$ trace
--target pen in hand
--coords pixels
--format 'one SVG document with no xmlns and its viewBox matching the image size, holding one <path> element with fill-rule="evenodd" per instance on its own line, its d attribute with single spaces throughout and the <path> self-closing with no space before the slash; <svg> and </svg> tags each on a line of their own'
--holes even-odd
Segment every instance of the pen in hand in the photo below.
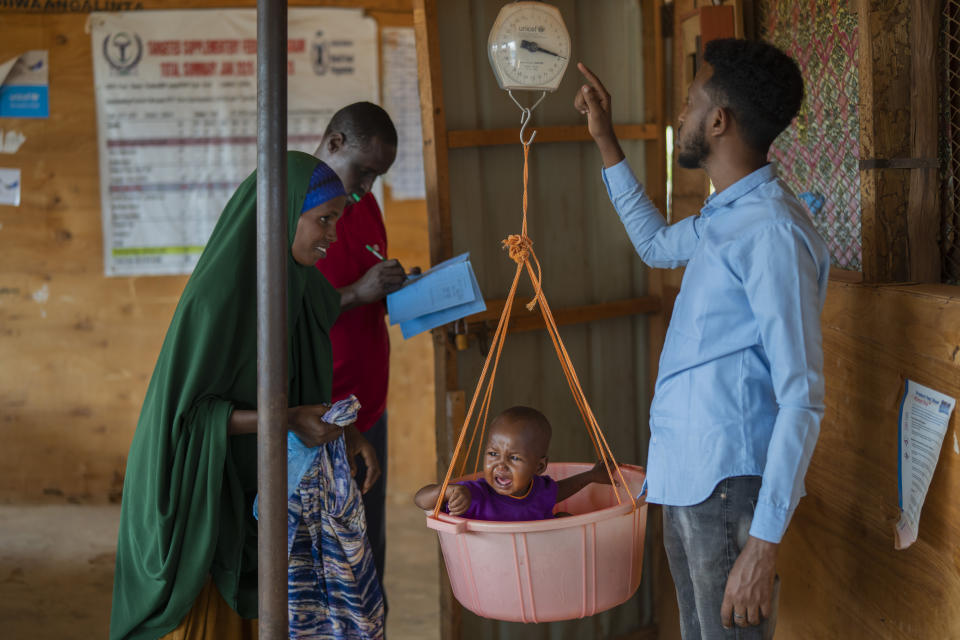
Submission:
<svg viewBox="0 0 960 640">
<path fill-rule="evenodd" d="M 404 274 L 404 284 L 417 276 L 421 275 L 421 271 L 419 267 L 414 267 L 410 273 Z M 376 249 L 368 244 L 364 247 L 375 256 L 382 262 L 387 259 Z"/>
</svg>

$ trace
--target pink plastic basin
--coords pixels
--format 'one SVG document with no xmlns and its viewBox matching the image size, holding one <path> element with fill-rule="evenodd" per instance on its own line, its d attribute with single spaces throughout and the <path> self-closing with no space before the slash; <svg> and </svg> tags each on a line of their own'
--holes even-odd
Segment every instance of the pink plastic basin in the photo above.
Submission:
<svg viewBox="0 0 960 640">
<path fill-rule="evenodd" d="M 427 516 L 427 527 L 437 530 L 454 597 L 465 607 L 480 616 L 501 620 L 535 623 L 586 617 L 623 603 L 635 593 L 640 583 L 647 508 L 643 499 L 637 499 L 637 508 L 621 493 L 622 504 L 618 504 L 610 486 L 593 484 L 557 506 L 554 511 L 572 513 L 569 517 L 523 522 L 495 522 L 465 519 L 445 514 Z M 592 463 L 561 463 L 549 463 L 546 474 L 558 480 L 592 468 Z M 645 477 L 643 468 L 623 464 L 623 474 L 634 497 L 640 493 Z M 477 473 L 460 479 L 474 479 Z"/>
</svg>

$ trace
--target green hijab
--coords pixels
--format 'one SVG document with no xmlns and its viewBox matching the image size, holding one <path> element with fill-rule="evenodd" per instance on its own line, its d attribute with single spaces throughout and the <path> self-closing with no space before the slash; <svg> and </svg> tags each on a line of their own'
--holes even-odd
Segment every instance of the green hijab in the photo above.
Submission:
<svg viewBox="0 0 960 640">
<path fill-rule="evenodd" d="M 119 531 L 110 636 L 111 640 L 156 638 L 176 628 L 211 575 L 228 605 L 245 618 L 257 617 L 256 526 L 251 510 L 256 488 L 256 435 L 227 436 L 228 420 L 233 409 L 255 409 L 257 393 L 256 206 L 256 177 L 254 173 L 242 183 L 226 206 L 178 303 L 148 388 L 128 458 Z M 339 312 L 339 295 L 316 268 L 298 265 L 288 254 L 289 405 L 328 403 L 331 394 L 332 360 L 329 331 Z M 306 153 L 288 152 L 287 214 L 291 246 L 312 171 L 320 161 Z"/>
</svg>

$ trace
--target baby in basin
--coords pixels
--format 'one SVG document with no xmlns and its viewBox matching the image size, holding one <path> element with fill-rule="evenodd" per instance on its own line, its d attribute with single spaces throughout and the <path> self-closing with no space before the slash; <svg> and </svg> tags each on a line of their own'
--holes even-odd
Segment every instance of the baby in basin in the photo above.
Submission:
<svg viewBox="0 0 960 640">
<path fill-rule="evenodd" d="M 453 515 L 472 519 L 496 521 L 525 521 L 553 518 L 553 507 L 592 483 L 611 483 L 603 462 L 598 462 L 592 469 L 558 481 L 541 474 L 546 470 L 548 459 L 547 455 L 552 432 L 550 424 L 542 412 L 529 407 L 517 406 L 508 409 L 495 417 L 488 428 L 488 434 L 483 453 L 484 466 L 482 478 L 448 485 L 444 497 L 447 512 Z M 417 506 L 424 510 L 434 509 L 442 484 L 431 484 L 420 489 L 414 499 Z"/>
</svg>

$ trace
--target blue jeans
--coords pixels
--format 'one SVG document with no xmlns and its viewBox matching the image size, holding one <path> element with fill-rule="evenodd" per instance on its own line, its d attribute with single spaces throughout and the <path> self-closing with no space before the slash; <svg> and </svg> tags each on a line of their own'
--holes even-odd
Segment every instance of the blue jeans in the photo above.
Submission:
<svg viewBox="0 0 960 640">
<path fill-rule="evenodd" d="M 761 483 L 759 475 L 726 478 L 718 484 L 709 498 L 698 504 L 690 506 L 663 506 L 664 543 L 677 593 L 682 640 L 767 640 L 773 637 L 776 620 L 779 578 L 775 579 L 772 608 L 769 617 L 758 626 L 726 629 L 721 625 L 721 607 L 728 576 L 736 560 L 747 541 Z"/>
</svg>

